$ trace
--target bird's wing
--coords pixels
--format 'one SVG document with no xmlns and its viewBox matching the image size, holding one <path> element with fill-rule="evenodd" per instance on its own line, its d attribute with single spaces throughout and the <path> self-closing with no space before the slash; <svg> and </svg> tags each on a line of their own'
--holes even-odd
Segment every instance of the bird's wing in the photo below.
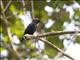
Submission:
<svg viewBox="0 0 80 60">
<path fill-rule="evenodd" d="M 24 34 L 33 34 L 36 28 L 35 29 L 35 24 L 34 23 L 30 23 L 26 29 L 25 30 Z"/>
</svg>

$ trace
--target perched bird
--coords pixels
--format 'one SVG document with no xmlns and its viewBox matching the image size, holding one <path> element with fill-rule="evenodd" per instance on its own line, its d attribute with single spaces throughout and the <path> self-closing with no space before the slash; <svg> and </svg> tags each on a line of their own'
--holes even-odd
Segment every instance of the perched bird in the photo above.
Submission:
<svg viewBox="0 0 80 60">
<path fill-rule="evenodd" d="M 27 34 L 34 35 L 32 34 L 36 31 L 37 25 L 38 24 L 40 20 L 37 18 L 33 19 L 33 20 L 28 26 L 25 30 L 23 35 Z M 23 36 L 21 41 L 25 40 L 24 39 Z"/>
</svg>

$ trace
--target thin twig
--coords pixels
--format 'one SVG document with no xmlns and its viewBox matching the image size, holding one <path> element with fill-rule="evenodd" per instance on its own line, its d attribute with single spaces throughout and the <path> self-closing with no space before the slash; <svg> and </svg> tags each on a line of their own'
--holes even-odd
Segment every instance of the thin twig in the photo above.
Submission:
<svg viewBox="0 0 80 60">
<path fill-rule="evenodd" d="M 75 34 L 76 31 L 53 31 L 54 32 L 50 32 L 37 35 L 27 35 L 29 34 L 23 35 L 26 37 L 37 38 L 50 36 L 57 35 L 70 34 Z M 80 33 L 80 31 L 78 31 L 76 32 Z"/>
<path fill-rule="evenodd" d="M 24 6 L 25 6 L 25 2 L 26 1 L 22 0 L 23 7 L 24 7 L 23 9 L 24 13 L 26 9 Z"/>
<path fill-rule="evenodd" d="M 12 1 L 13 0 L 10 0 L 7 4 L 3 12 L 5 13 Z"/>
<path fill-rule="evenodd" d="M 34 13 L 34 6 L 33 2 L 34 4 L 33 0 L 31 0 L 31 4 L 32 10 L 32 19 L 34 19 L 35 18 Z"/>
<path fill-rule="evenodd" d="M 11 45 L 9 45 L 5 42 L 3 41 L 4 40 L 0 41 L 2 44 L 3 42 L 4 48 L 6 48 L 11 52 L 13 52 L 10 46 Z"/>
</svg>

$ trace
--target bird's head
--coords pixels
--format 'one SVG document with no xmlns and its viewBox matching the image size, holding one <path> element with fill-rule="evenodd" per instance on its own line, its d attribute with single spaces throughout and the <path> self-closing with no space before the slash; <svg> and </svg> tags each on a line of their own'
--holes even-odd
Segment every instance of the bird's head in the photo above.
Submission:
<svg viewBox="0 0 80 60">
<path fill-rule="evenodd" d="M 37 18 L 34 18 L 32 22 L 35 22 L 36 24 L 40 22 L 41 21 Z"/>
</svg>

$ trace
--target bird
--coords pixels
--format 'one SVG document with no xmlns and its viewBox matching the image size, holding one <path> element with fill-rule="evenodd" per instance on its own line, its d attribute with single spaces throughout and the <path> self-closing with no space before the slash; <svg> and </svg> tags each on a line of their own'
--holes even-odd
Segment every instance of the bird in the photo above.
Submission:
<svg viewBox="0 0 80 60">
<path fill-rule="evenodd" d="M 37 18 L 34 18 L 30 24 L 28 25 L 23 34 L 23 36 L 21 40 L 21 43 L 24 39 L 24 35 L 26 34 L 33 35 L 36 30 L 37 26 L 37 24 L 41 21 Z"/>
</svg>

